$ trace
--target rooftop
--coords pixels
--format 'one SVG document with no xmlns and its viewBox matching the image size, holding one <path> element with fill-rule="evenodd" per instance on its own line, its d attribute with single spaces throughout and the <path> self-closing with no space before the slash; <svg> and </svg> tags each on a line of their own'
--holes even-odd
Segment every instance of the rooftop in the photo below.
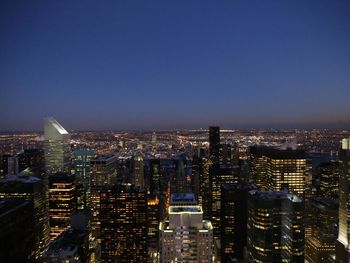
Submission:
<svg viewBox="0 0 350 263">
<path fill-rule="evenodd" d="M 169 213 L 202 213 L 202 208 L 199 206 L 170 206 L 169 209 Z"/>
<path fill-rule="evenodd" d="M 175 193 L 171 194 L 171 202 L 196 202 L 196 197 L 194 193 Z"/>
</svg>

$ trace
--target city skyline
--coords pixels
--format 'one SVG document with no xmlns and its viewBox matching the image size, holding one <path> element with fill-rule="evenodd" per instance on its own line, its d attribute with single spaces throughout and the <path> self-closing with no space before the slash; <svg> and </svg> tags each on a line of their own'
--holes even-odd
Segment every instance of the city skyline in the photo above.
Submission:
<svg viewBox="0 0 350 263">
<path fill-rule="evenodd" d="M 345 1 L 332 2 L 318 1 L 302 2 L 286 1 L 282 2 L 266 1 L 226 1 L 215 3 L 198 1 L 165 3 L 157 2 L 110 2 L 100 5 L 96 2 L 78 3 L 39 2 L 33 3 L 13 1 L 0 3 L 0 34 L 5 41 L 0 41 L 0 110 L 0 131 L 25 130 L 41 130 L 43 117 L 54 116 L 66 127 L 73 130 L 87 130 L 190 129 L 204 128 L 211 124 L 229 128 L 350 128 L 350 106 L 347 100 L 350 94 L 350 26 L 350 3 Z"/>
</svg>

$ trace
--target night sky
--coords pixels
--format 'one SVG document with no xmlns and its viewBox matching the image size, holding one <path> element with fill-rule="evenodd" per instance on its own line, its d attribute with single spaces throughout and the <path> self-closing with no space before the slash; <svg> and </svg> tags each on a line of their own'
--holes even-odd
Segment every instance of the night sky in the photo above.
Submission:
<svg viewBox="0 0 350 263">
<path fill-rule="evenodd" d="M 42 118 L 53 115 L 66 129 L 92 130 L 113 129 L 120 130 L 135 129 L 204 128 L 212 124 L 228 128 L 257 127 L 350 127 L 350 1 L 293 0 L 289 1 L 240 1 L 228 0 L 217 1 L 189 0 L 167 1 L 128 1 L 124 0 L 102 1 L 0 1 L 0 130 L 42 130 Z"/>
</svg>

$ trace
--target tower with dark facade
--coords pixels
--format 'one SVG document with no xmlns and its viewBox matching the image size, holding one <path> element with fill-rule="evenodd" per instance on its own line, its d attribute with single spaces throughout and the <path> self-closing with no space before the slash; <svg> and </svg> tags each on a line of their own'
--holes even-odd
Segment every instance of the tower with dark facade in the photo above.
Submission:
<svg viewBox="0 0 350 263">
<path fill-rule="evenodd" d="M 248 199 L 247 248 L 247 258 L 248 262 L 304 262 L 304 251 L 305 247 L 304 242 L 304 205 L 303 201 L 299 196 L 285 192 L 266 192 L 253 190 L 249 192 Z"/>
<path fill-rule="evenodd" d="M 254 184 L 242 183 L 237 184 L 221 184 L 221 225 L 220 229 L 221 247 L 221 262 L 231 262 L 234 260 L 242 261 L 244 257 L 244 252 L 247 245 L 247 229 L 248 207 L 247 201 L 248 199 L 249 191 L 256 190 L 256 186 Z"/>
<path fill-rule="evenodd" d="M 209 129 L 209 154 L 210 158 L 217 160 L 219 159 L 220 145 L 220 127 L 216 126 L 210 126 Z"/>
</svg>

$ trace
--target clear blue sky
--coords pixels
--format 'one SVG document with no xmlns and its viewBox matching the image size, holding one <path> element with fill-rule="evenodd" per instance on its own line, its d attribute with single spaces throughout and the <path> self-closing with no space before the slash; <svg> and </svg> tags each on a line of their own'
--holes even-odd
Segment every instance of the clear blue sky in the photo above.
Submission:
<svg viewBox="0 0 350 263">
<path fill-rule="evenodd" d="M 293 0 L 289 1 L 240 1 L 230 0 L 216 1 L 190 0 L 168 1 L 128 1 L 124 0 L 100 1 L 0 1 L 0 130 L 42 130 L 42 118 L 52 115 L 68 129 L 141 129 L 196 128 L 216 124 L 226 127 L 277 127 L 350 126 L 350 1 Z"/>
</svg>

